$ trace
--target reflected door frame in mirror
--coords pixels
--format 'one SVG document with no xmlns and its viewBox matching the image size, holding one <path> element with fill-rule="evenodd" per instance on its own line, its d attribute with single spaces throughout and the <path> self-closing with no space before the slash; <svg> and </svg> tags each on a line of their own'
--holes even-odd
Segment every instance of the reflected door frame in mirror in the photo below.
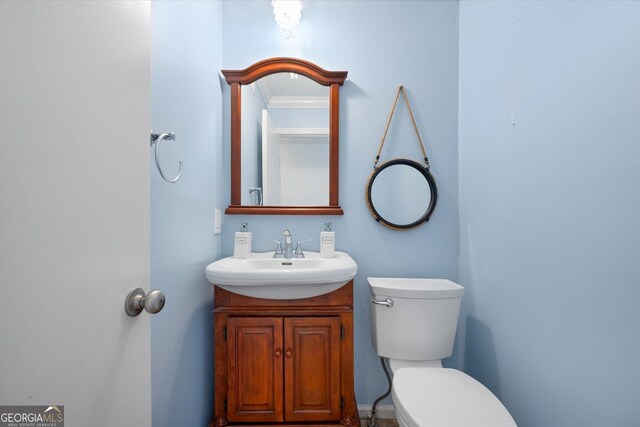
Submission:
<svg viewBox="0 0 640 427">
<path fill-rule="evenodd" d="M 279 57 L 268 59 L 258 62 L 243 70 L 221 70 L 230 87 L 231 113 L 231 203 L 225 211 L 226 214 L 276 214 L 299 215 L 342 215 L 343 211 L 339 204 L 339 87 L 343 85 L 347 75 L 347 71 L 327 71 L 312 63 L 301 59 Z M 329 206 L 242 206 L 241 201 L 241 85 L 247 85 L 267 75 L 284 72 L 296 73 L 307 77 L 324 86 L 328 86 L 330 90 L 329 101 Z"/>
</svg>

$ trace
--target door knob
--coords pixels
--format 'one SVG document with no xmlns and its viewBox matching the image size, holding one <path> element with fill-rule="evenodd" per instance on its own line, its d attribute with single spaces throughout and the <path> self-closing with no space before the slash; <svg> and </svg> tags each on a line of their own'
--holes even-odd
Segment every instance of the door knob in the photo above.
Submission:
<svg viewBox="0 0 640 427">
<path fill-rule="evenodd" d="M 155 314 L 162 310 L 165 304 L 165 296 L 160 290 L 153 290 L 146 294 L 142 288 L 136 288 L 129 293 L 125 301 L 125 310 L 128 315 L 132 317 L 136 317 L 144 310 L 151 314 Z"/>
<path fill-rule="evenodd" d="M 292 356 L 292 350 L 290 349 L 286 349 L 285 355 L 287 358 L 291 358 Z"/>
</svg>

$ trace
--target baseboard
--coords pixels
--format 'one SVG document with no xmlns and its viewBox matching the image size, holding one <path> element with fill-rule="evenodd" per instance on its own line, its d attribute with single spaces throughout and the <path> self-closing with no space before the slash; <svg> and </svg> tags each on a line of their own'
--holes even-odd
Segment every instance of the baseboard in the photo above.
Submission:
<svg viewBox="0 0 640 427">
<path fill-rule="evenodd" d="M 396 419 L 395 413 L 395 409 L 394 405 L 390 404 L 391 405 L 377 405 L 376 410 L 376 419 Z M 361 419 L 368 418 L 371 413 L 372 405 L 361 405 L 357 405 L 359 415 Z"/>
</svg>

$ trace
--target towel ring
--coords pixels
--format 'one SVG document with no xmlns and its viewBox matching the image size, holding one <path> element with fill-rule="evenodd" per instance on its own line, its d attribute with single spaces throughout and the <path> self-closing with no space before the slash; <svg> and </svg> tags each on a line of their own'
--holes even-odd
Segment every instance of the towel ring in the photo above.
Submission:
<svg viewBox="0 0 640 427">
<path fill-rule="evenodd" d="M 158 170 L 162 178 L 167 182 L 172 183 L 176 183 L 180 177 L 182 172 L 183 162 L 179 160 L 179 170 L 177 175 L 174 179 L 170 179 L 166 177 L 162 170 L 159 160 L 159 148 L 161 140 L 174 141 L 175 139 L 175 134 L 171 132 L 167 133 L 157 134 L 152 132 L 150 138 L 150 146 L 153 146 L 155 143 L 155 162 Z"/>
</svg>

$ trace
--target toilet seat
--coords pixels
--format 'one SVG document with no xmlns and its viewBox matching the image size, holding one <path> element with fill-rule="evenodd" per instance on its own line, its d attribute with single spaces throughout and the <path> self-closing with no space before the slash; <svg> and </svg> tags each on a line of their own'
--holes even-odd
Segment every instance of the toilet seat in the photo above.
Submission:
<svg viewBox="0 0 640 427">
<path fill-rule="evenodd" d="M 471 377 L 458 370 L 443 368 L 401 368 L 395 374 L 393 380 L 393 400 L 399 415 L 410 427 L 516 427 L 515 422 L 501 402 L 483 385 Z"/>
</svg>

